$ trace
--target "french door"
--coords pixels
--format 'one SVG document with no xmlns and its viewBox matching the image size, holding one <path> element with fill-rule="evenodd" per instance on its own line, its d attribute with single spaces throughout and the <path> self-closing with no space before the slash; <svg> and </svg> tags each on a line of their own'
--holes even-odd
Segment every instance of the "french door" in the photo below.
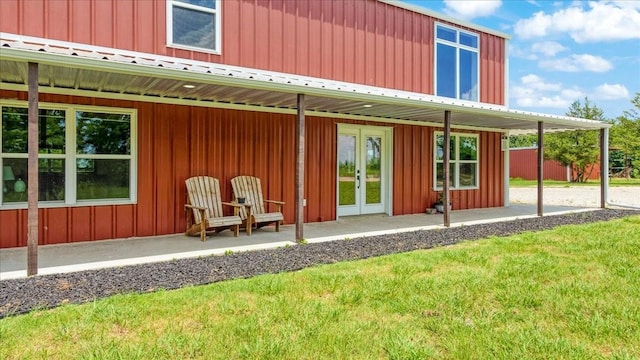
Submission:
<svg viewBox="0 0 640 360">
<path fill-rule="evenodd" d="M 390 192 L 388 142 L 390 130 L 382 127 L 338 125 L 338 147 L 337 151 L 338 169 L 337 189 L 338 199 L 338 216 L 355 215 L 377 213 L 388 213 L 389 196 Z"/>
</svg>

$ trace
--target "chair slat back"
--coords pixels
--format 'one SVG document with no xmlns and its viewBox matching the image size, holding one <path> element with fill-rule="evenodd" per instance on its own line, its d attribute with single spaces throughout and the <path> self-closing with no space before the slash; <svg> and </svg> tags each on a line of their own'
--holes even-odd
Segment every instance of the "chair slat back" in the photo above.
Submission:
<svg viewBox="0 0 640 360">
<path fill-rule="evenodd" d="M 251 176 L 237 176 L 231 180 L 234 196 L 234 200 L 240 197 L 246 197 L 246 202 L 252 205 L 252 212 L 255 214 L 261 214 L 265 213 L 264 200 L 261 187 L 261 182 L 259 178 Z M 243 220 L 245 220 L 247 216 L 246 210 L 243 206 L 240 210 L 240 215 Z"/>
<path fill-rule="evenodd" d="M 197 176 L 185 180 L 189 204 L 206 209 L 205 214 L 207 218 L 220 217 L 224 216 L 222 209 L 219 180 L 216 178 L 205 176 Z M 199 211 L 195 210 L 193 211 L 195 223 L 200 223 L 202 220 Z"/>
</svg>

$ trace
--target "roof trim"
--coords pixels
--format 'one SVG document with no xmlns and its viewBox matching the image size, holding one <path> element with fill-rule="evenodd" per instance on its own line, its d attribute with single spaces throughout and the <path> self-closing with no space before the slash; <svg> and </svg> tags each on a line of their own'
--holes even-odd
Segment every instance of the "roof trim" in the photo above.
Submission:
<svg viewBox="0 0 640 360">
<path fill-rule="evenodd" d="M 404 106 L 415 108 L 450 110 L 457 112 L 533 122 L 540 121 L 570 127 L 597 129 L 610 127 L 610 124 L 585 119 L 508 109 L 504 106 L 451 99 L 425 94 L 303 76 L 220 64 L 197 61 L 74 43 L 0 33 L 0 59 L 4 60 L 24 62 L 32 61 L 50 65 L 155 77 L 245 88 L 267 90 L 293 94 L 301 93 L 323 97 L 375 102 L 381 104 Z"/>
<path fill-rule="evenodd" d="M 447 22 L 493 35 L 506 39 L 511 39 L 511 35 L 486 27 L 452 17 L 417 5 L 410 4 L 400 0 L 376 0 L 379 2 L 414 12 L 434 18 L 438 20 L 442 20 Z"/>
<path fill-rule="evenodd" d="M 101 98 L 116 100 L 121 100 L 167 104 L 236 110 L 262 112 L 291 115 L 297 115 L 297 109 L 277 108 L 253 105 L 201 101 L 188 99 L 162 98 L 148 97 L 137 95 L 114 93 L 101 93 Z M 399 119 L 394 119 L 372 116 L 322 112 L 320 111 L 306 110 L 304 115 L 323 118 L 357 120 L 389 124 L 401 124 L 426 127 L 442 128 L 444 124 L 435 122 L 414 121 Z M 95 91 L 83 90 L 72 90 L 39 86 L 39 92 L 48 94 L 65 95 L 86 97 L 90 97 L 95 94 Z M 485 127 L 452 124 L 451 129 L 492 132 L 506 132 L 504 129 Z M 0 83 L 0 90 L 9 90 L 26 92 L 28 89 L 26 85 L 4 84 Z M 7 101 L 12 102 L 26 103 L 26 101 L 0 98 L 0 105 Z M 39 103 L 51 107 L 60 106 L 57 103 L 41 102 Z"/>
</svg>

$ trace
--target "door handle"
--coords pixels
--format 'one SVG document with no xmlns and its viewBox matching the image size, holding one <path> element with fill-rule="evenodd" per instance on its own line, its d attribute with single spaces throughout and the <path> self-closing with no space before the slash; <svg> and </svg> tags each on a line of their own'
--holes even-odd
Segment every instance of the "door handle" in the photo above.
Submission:
<svg viewBox="0 0 640 360">
<path fill-rule="evenodd" d="M 360 189 L 360 170 L 357 170 L 357 174 L 356 178 L 357 182 L 357 189 Z"/>
</svg>

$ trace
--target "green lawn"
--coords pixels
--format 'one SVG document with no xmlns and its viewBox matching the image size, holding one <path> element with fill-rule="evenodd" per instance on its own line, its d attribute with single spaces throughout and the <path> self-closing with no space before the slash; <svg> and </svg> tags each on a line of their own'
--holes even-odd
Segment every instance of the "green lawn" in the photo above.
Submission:
<svg viewBox="0 0 640 360">
<path fill-rule="evenodd" d="M 176 290 L 137 295 L 121 295 L 83 305 L 70 305 L 0 320 L 0 359 L 364 359 L 380 358 L 401 359 L 596 359 L 600 358 L 637 359 L 640 353 L 640 216 L 608 222 L 558 228 L 554 230 L 464 243 L 454 246 L 315 267 L 296 272 L 262 276 Z"/>
<path fill-rule="evenodd" d="M 550 180 L 543 181 L 543 186 L 569 187 L 570 186 L 600 186 L 600 180 L 592 180 L 582 183 L 575 183 L 563 181 Z M 610 186 L 640 186 L 640 178 L 628 179 L 612 178 L 609 182 Z M 511 178 L 509 185 L 512 187 L 533 187 L 537 186 L 537 180 L 526 180 L 519 178 Z"/>
</svg>

